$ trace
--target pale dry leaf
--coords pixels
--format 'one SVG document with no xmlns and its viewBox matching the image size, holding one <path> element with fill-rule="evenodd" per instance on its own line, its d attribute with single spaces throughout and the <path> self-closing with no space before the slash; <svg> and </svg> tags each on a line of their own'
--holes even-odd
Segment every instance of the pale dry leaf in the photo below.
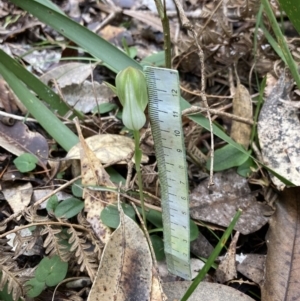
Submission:
<svg viewBox="0 0 300 301">
<path fill-rule="evenodd" d="M 299 300 L 300 296 L 299 284 L 300 270 L 300 191 L 300 187 L 286 189 L 280 193 L 278 202 L 276 204 L 276 209 L 275 213 L 270 220 L 270 226 L 266 238 L 268 249 L 265 268 L 265 278 L 261 289 L 262 295 L 262 300 L 267 301 Z"/>
<path fill-rule="evenodd" d="M 114 95 L 113 91 L 106 85 L 104 83 L 100 84 L 97 82 L 84 81 L 81 85 L 73 84 L 69 86 L 64 87 L 62 90 L 66 103 L 78 111 L 85 113 L 91 112 L 96 106 L 103 103 L 107 103 Z"/>
<path fill-rule="evenodd" d="M 239 207 L 243 212 L 234 229 L 245 235 L 254 232 L 258 230 L 267 223 L 268 218 L 263 215 L 263 211 L 264 205 L 256 200 L 255 196 L 252 194 L 246 179 L 240 176 L 232 169 L 214 174 L 214 184 L 216 185 L 208 187 L 208 183 L 209 179 L 202 181 L 193 191 L 190 196 L 190 211 L 192 219 L 200 220 L 216 224 L 227 228 Z"/>
<path fill-rule="evenodd" d="M 236 232 L 231 242 L 226 254 L 220 264 L 219 264 L 215 274 L 217 281 L 217 282 L 224 283 L 233 279 L 237 278 L 236 259 L 236 246 L 239 235 L 239 232 Z"/>
<path fill-rule="evenodd" d="M 290 80 L 283 74 L 281 76 L 264 103 L 259 116 L 258 125 L 258 136 L 263 158 L 265 164 L 277 173 L 297 186 L 300 186 L 300 165 L 299 161 L 300 151 L 300 140 L 299 136 L 300 130 L 300 125 L 296 110 L 297 109 L 280 100 L 289 100 L 289 93 L 294 81 Z M 269 173 L 273 182 L 279 190 L 283 190 L 286 185 L 271 173 Z"/>
<path fill-rule="evenodd" d="M 233 288 L 221 284 L 205 282 L 201 282 L 197 287 L 193 293 L 188 300 L 191 301 L 236 301 L 253 301 L 255 300 L 239 291 Z M 193 283 L 190 281 L 179 281 L 175 282 L 163 283 L 163 289 L 166 295 L 167 295 L 168 301 L 177 301 L 181 299 L 189 287 Z"/>
<path fill-rule="evenodd" d="M 120 211 L 121 221 L 119 226 L 111 236 L 104 249 L 97 275 L 89 295 L 88 301 L 109 301 L 113 300 L 118 301 L 130 300 L 131 301 L 150 300 L 152 276 L 152 262 L 151 253 L 148 246 L 147 241 L 142 231 L 134 221 Z"/>
<path fill-rule="evenodd" d="M 245 276 L 252 281 L 260 285 L 262 285 L 264 277 L 264 273 L 266 256 L 265 255 L 255 254 L 244 254 L 246 255 L 241 254 L 236 256 L 237 266 L 237 271 L 244 275 Z"/>
<path fill-rule="evenodd" d="M 233 107 L 233 115 L 247 119 L 252 120 L 253 116 L 252 100 L 248 90 L 242 84 L 238 84 L 232 103 Z M 233 120 L 231 130 L 230 137 L 238 143 L 244 146 L 245 149 L 248 149 L 250 141 L 251 132 L 252 126 L 247 124 Z"/>
<path fill-rule="evenodd" d="M 152 269 L 152 279 L 151 296 L 150 301 L 165 301 L 166 299 L 166 297 L 164 293 L 163 292 L 162 285 L 160 279 L 159 274 L 156 268 L 154 266 Z"/>
<path fill-rule="evenodd" d="M 6 200 L 12 209 L 14 213 L 22 211 L 25 208 L 29 205 L 33 191 L 32 184 L 29 182 L 25 184 L 11 184 L 13 185 L 5 184 L 3 182 L 2 191 L 2 192 Z"/>
<path fill-rule="evenodd" d="M 100 240 L 105 243 L 107 242 L 110 236 L 111 232 L 110 228 L 103 224 L 100 219 L 100 215 L 103 209 L 109 204 L 115 203 L 117 199 L 115 194 L 111 192 L 107 191 L 94 190 L 87 188 L 83 188 L 83 197 L 85 201 L 85 210 L 87 213 L 87 220 L 91 225 L 95 233 Z M 81 133 L 80 128 L 76 120 L 76 125 L 79 136 L 80 142 L 82 147 L 80 156 L 81 160 L 82 186 L 101 186 L 116 187 L 111 181 L 109 176 L 103 167 L 100 161 L 89 147 L 85 141 Z"/>
<path fill-rule="evenodd" d="M 132 157 L 134 150 L 134 142 L 131 138 L 119 135 L 107 134 L 102 134 L 89 137 L 85 140 L 88 146 L 91 150 L 96 156 L 103 164 L 108 164 L 117 162 L 119 164 L 127 164 L 126 160 L 128 160 Z M 80 152 L 82 147 L 80 143 L 74 145 L 68 153 L 65 159 L 80 159 Z M 142 157 L 142 163 L 148 163 L 148 157 L 144 155 Z"/>
<path fill-rule="evenodd" d="M 42 254 L 43 250 L 43 241 L 41 236 L 36 237 L 35 238 L 33 233 L 28 228 L 20 230 L 16 233 L 11 233 L 6 236 L 8 240 L 7 244 L 12 247 L 12 251 L 16 252 L 15 253 L 15 257 L 22 255 L 30 256 Z"/>
<path fill-rule="evenodd" d="M 48 84 L 50 80 L 55 80 L 61 89 L 62 88 L 75 84 L 79 85 L 84 82 L 88 76 L 90 76 L 92 72 L 96 65 L 85 64 L 87 63 L 70 62 L 70 63 L 63 64 L 50 70 L 40 77 L 40 79 L 43 83 Z"/>
</svg>

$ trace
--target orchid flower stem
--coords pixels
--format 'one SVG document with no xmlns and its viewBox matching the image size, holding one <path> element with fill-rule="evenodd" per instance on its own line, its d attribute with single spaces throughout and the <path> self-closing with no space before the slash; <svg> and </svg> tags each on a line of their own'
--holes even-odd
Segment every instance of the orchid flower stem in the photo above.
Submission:
<svg viewBox="0 0 300 301">
<path fill-rule="evenodd" d="M 140 198 L 142 211 L 143 220 L 146 227 L 146 219 L 144 203 L 143 188 L 142 182 L 142 178 L 140 166 L 142 156 L 142 152 L 139 145 L 140 138 L 140 134 L 139 131 L 133 131 L 135 142 L 135 165 L 138 178 L 138 182 Z"/>
</svg>

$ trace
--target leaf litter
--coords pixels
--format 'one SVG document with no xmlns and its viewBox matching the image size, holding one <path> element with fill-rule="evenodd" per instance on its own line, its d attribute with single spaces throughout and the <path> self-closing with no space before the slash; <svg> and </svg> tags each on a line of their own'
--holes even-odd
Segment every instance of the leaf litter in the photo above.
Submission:
<svg viewBox="0 0 300 301">
<path fill-rule="evenodd" d="M 296 109 L 292 104 L 289 97 L 289 94 L 293 85 L 293 80 L 290 79 L 287 74 L 283 73 L 278 80 L 274 87 L 271 86 L 271 92 L 266 99 L 260 113 L 258 123 L 258 136 L 263 158 L 265 164 L 277 173 L 295 185 L 300 187 L 300 166 L 299 162 L 300 150 L 300 140 L 299 136 L 300 128 L 300 124 Z M 286 185 L 270 172 L 270 176 L 273 182 L 279 190 L 283 190 Z M 271 81 L 271 76 L 269 76 L 269 80 L 267 83 Z"/>
<path fill-rule="evenodd" d="M 234 115 L 249 119 L 252 115 L 251 97 L 246 89 L 246 85 L 252 63 L 253 39 L 252 29 L 245 29 L 241 35 L 238 24 L 244 24 L 244 20 L 250 20 L 257 11 L 259 6 L 257 1 L 250 1 L 247 8 L 242 2 L 231 0 L 230 9 L 226 9 L 226 4 L 222 7 L 215 7 L 214 1 L 206 1 L 199 11 L 196 1 L 190 1 L 187 13 L 191 18 L 195 18 L 196 28 L 201 34 L 201 42 L 205 46 L 203 50 L 206 58 L 207 90 L 209 104 L 215 106 L 221 111 L 224 107 L 229 108 L 233 105 L 232 111 Z M 76 275 L 84 273 L 94 280 L 99 259 L 102 252 L 103 242 L 107 241 L 107 248 L 111 238 L 111 230 L 102 225 L 99 219 L 100 212 L 106 204 L 115 201 L 113 193 L 85 189 L 85 198 L 88 222 L 82 212 L 77 215 L 78 222 L 72 223 L 68 220 L 59 217 L 59 221 L 49 213 L 47 217 L 40 215 L 32 205 L 21 207 L 16 210 L 21 218 L 21 223 L 27 223 L 44 222 L 43 227 L 40 223 L 35 231 L 43 238 L 45 251 L 47 256 L 58 255 L 66 261 L 71 261 L 79 266 Z M 212 229 L 221 229 L 217 226 L 226 227 L 237 208 L 244 206 L 244 214 L 236 229 L 251 239 L 250 233 L 259 233 L 270 218 L 264 217 L 265 205 L 260 202 L 260 197 L 254 196 L 253 187 L 248 186 L 247 182 L 223 172 L 215 174 L 219 184 L 206 191 L 206 182 L 201 182 L 199 170 L 206 168 L 199 164 L 189 163 L 189 177 L 192 191 L 191 200 L 191 215 L 201 222 L 206 221 L 215 225 L 206 226 Z M 279 174 L 297 185 L 298 166 L 297 161 L 298 153 L 297 140 L 298 126 L 296 120 L 296 110 L 288 99 L 289 82 L 286 78 L 284 83 L 280 77 L 278 84 L 270 83 L 269 88 L 274 90 L 271 94 L 275 95 L 274 99 L 276 105 L 267 105 L 272 96 L 268 96 L 261 112 L 258 125 L 259 139 L 265 163 Z M 108 164 L 127 163 L 133 148 L 118 140 L 123 137 L 132 142 L 131 138 L 117 135 L 108 145 L 101 141 L 105 155 L 98 156 L 97 151 L 88 145 L 97 156 L 92 155 L 91 151 L 81 146 L 76 149 L 76 159 L 80 159 L 80 152 L 84 153 L 82 160 L 83 185 L 94 186 L 101 185 L 114 187 L 101 164 Z M 81 89 L 88 74 L 92 69 L 92 65 L 77 63 L 61 65 L 52 73 L 48 71 L 51 64 L 48 58 L 57 60 L 61 55 L 56 51 L 36 51 L 26 57 L 23 61 L 34 63 L 33 70 L 38 74 L 47 71 L 45 76 L 47 83 L 53 78 L 57 81 L 59 90 L 73 98 L 75 89 Z M 275 232 L 281 230 L 274 227 L 285 224 L 283 220 L 286 214 L 289 220 L 293 220 L 288 227 L 293 229 L 295 207 L 291 206 L 290 210 L 283 210 L 284 214 L 278 214 L 271 217 L 270 233 L 268 237 L 268 254 L 267 265 L 263 292 L 266 300 L 274 300 L 265 294 L 273 290 L 280 293 L 285 290 L 288 296 L 296 297 L 297 290 L 292 286 L 279 284 L 281 279 L 271 276 L 279 272 L 275 268 L 278 262 L 283 265 L 280 269 L 289 266 L 297 267 L 297 258 L 286 258 L 287 253 L 295 254 L 290 244 L 281 257 L 274 257 L 274 253 L 281 254 L 282 250 L 278 247 L 271 251 L 277 243 Z M 173 42 L 179 41 L 178 51 L 174 60 L 174 66 L 179 69 L 185 96 L 194 104 L 199 104 L 199 96 L 197 92 L 200 73 L 199 60 L 195 46 L 189 37 L 180 32 L 179 38 L 175 33 L 173 24 L 171 38 Z M 129 32 L 130 39 L 134 39 L 133 44 L 138 48 L 131 51 L 141 59 L 147 57 L 154 50 L 161 50 L 160 46 L 149 42 L 143 35 L 142 29 L 145 24 L 156 27 L 156 32 L 148 28 L 147 33 L 156 42 L 160 40 L 157 31 L 161 30 L 160 20 L 155 16 L 150 16 L 146 18 L 144 10 L 138 11 L 133 9 L 122 11 L 125 16 L 137 16 L 134 24 L 136 32 L 141 32 L 140 36 Z M 19 268 L 12 257 L 13 252 L 7 249 L 7 243 L 1 240 L 0 250 L 4 255 L 4 250 L 10 254 L 0 260 L 0 267 L 6 276 L 2 277 L 0 287 L 9 281 L 15 300 L 24 293 L 20 284 L 25 281 L 19 274 Z M 264 250 L 259 249 L 258 254 L 236 255 L 237 261 L 242 261 L 237 266 L 237 270 L 244 274 L 250 280 L 261 285 L 264 279 L 261 275 L 264 263 Z M 226 287 L 215 284 L 211 285 L 203 283 L 200 287 L 201 293 L 196 292 L 192 298 L 204 300 L 245 300 L 251 300 L 251 298 L 241 294 L 236 290 L 231 289 L 227 292 Z M 256 69 L 258 76 L 263 76 L 268 72 L 272 71 L 275 57 L 270 47 L 264 47 L 267 42 L 259 30 L 256 58 Z M 26 176 L 16 172 L 10 162 L 10 155 L 6 156 L 1 155 L 0 159 L 5 171 L 2 179 L 14 179 L 33 184 L 35 191 L 37 187 L 42 190 L 45 183 L 44 178 L 34 171 Z M 10 41 L 4 46 L 12 53 L 21 55 L 33 47 L 12 42 L 11 38 L 21 34 L 27 37 L 26 29 L 22 28 L 21 23 L 17 21 L 9 24 L 5 34 L 0 33 L 2 42 Z M 77 3 L 71 3 L 77 9 L 68 11 L 71 15 L 76 11 L 76 17 L 88 23 L 93 22 L 100 24 L 100 19 L 104 16 L 113 16 L 111 7 L 106 4 L 96 4 L 90 7 L 90 12 L 80 16 L 79 12 L 83 8 Z M 242 123 L 233 121 L 229 123 L 226 118 L 217 118 L 226 130 L 227 126 L 232 129 L 231 137 L 247 148 L 249 144 L 250 126 Z M 201 131 L 186 141 L 191 151 L 190 158 L 195 159 L 192 154 L 199 153 L 205 160 L 209 150 L 206 131 Z M 126 265 L 113 266 L 117 263 L 111 260 L 106 260 L 108 269 L 116 269 L 120 273 L 116 276 L 117 286 L 110 287 L 128 294 L 127 288 L 131 282 L 126 283 L 128 274 Z M 227 82 L 228 67 L 236 63 L 242 84 L 237 86 L 237 92 L 233 99 L 233 103 L 228 95 Z M 33 23 L 32 17 L 28 15 L 24 17 L 32 37 L 37 40 L 46 32 L 49 39 L 53 42 L 57 37 L 53 32 L 40 23 Z M 120 121 L 112 114 L 103 118 L 99 136 L 105 136 L 109 133 L 120 133 Z M 10 219 L 7 225 L 0 224 L 1 228 L 8 226 L 12 229 L 13 223 L 20 224 L 16 218 L 8 219 L 12 209 L 8 208 L 9 197 L 0 195 L 1 221 Z M 205 228 L 201 227 L 205 236 L 198 238 L 199 245 L 195 245 L 193 253 L 200 254 L 199 247 L 206 244 L 206 252 L 200 256 L 208 257 L 214 244 L 212 237 Z M 99 75 L 96 71 L 97 67 L 93 72 L 92 78 L 96 74 L 95 83 L 88 80 L 87 89 L 82 94 L 82 100 L 86 95 L 91 107 L 97 103 L 91 92 L 92 88 L 98 85 Z M 169 290 L 167 285 L 163 286 L 170 300 L 177 298 L 185 292 L 187 285 L 178 293 L 177 289 L 181 284 L 174 283 Z M 119 255 L 123 258 L 125 253 L 124 244 L 124 233 L 130 235 L 124 226 L 120 235 Z M 147 190 L 156 195 L 156 200 L 160 198 L 156 181 L 151 181 Z M 16 248 L 19 256 L 23 254 L 22 248 L 24 241 L 17 231 Z M 252 171 L 249 167 L 248 172 L 252 181 L 257 183 L 261 180 L 258 171 L 253 172 L 255 166 Z M 152 177 L 156 177 L 156 171 L 151 152 L 152 148 L 148 146 L 152 168 L 148 171 Z M 6 2 L 2 6 L 1 14 L 17 12 L 20 16 L 20 11 L 8 7 Z M 284 185 L 271 174 L 272 181 L 279 189 L 283 189 Z M 148 258 L 143 268 L 148 265 L 154 278 L 156 271 Z M 260 256 L 260 260 L 256 259 L 247 264 L 246 258 L 251 255 Z M 40 157 L 44 164 L 48 164 L 47 159 L 52 150 Z M 7 143 L 7 152 L 13 154 L 14 143 Z M 120 45 L 120 39 L 111 32 L 110 39 Z M 28 246 L 35 245 L 34 238 L 28 235 Z M 94 124 L 89 123 L 89 130 L 95 132 L 99 130 Z M 142 169 L 147 170 L 148 158 L 144 157 Z M 67 229 L 63 230 L 57 224 L 48 226 L 47 222 L 60 223 Z M 160 289 L 157 297 L 150 296 L 151 300 L 162 300 Z M 76 300 L 86 300 L 86 293 L 81 293 Z M 261 133 L 273 136 L 271 140 L 261 137 Z M 54 177 L 58 174 L 65 172 L 65 170 L 53 171 Z M 238 241 L 239 249 L 244 243 L 244 237 Z M 247 110 L 243 110 L 242 101 L 247 101 Z M 132 179 L 126 183 L 132 188 L 135 184 Z M 41 295 L 42 300 L 49 296 L 48 291 Z M 235 266 L 233 254 L 230 259 L 230 265 Z M 62 299 L 66 298 L 59 287 L 59 295 Z M 79 67 L 76 72 L 71 71 L 75 65 Z M 79 110 L 91 110 L 83 105 Z M 60 183 L 57 178 L 55 182 L 49 182 L 50 185 Z M 47 137 L 45 141 L 51 146 L 52 142 Z M 138 284 L 139 290 L 147 281 Z M 89 13 L 94 10 L 102 12 L 98 14 Z M 286 206 L 279 203 L 278 207 L 280 212 L 281 208 Z M 72 98 L 71 106 L 78 102 Z M 71 296 L 75 298 L 75 292 L 70 290 Z M 295 279 L 287 277 L 286 283 Z M 2 135 L 10 136 L 10 130 Z M 40 205 L 41 196 L 36 201 Z M 71 250 L 66 249 L 66 245 L 71 246 Z M 247 268 L 240 267 L 244 262 Z M 125 165 L 120 168 L 124 173 Z M 159 280 L 152 278 L 152 283 Z M 102 94 L 101 87 L 97 93 Z M 102 76 L 100 83 L 107 75 Z M 272 114 L 277 116 L 273 121 Z M 65 6 L 66 14 L 69 6 Z M 253 261 L 257 261 L 258 265 L 254 265 Z M 67 86 L 69 91 L 62 89 Z M 273 131 L 268 125 L 273 125 Z M 62 55 L 67 53 L 65 48 Z M 103 95 L 106 102 L 108 97 Z M 172 11 L 167 11 L 170 16 Z M 295 47 L 292 52 L 297 52 Z M 276 169 L 278 164 L 281 169 Z M 200 202 L 202 197 L 205 202 Z M 39 27 L 46 31 L 40 31 Z M 254 87 L 253 82 L 250 91 Z M 220 97 L 226 97 L 220 101 Z M 1 118 L 1 124 L 5 121 Z M 234 254 L 234 246 L 231 253 Z M 138 230 L 134 228 L 133 233 Z M 15 279 L 20 280 L 18 284 Z M 47 61 L 46 65 L 42 60 Z"/>
</svg>

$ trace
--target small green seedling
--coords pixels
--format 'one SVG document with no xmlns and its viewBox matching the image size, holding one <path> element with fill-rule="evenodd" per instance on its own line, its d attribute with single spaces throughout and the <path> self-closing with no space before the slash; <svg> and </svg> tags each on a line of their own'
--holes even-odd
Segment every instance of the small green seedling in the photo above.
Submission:
<svg viewBox="0 0 300 301">
<path fill-rule="evenodd" d="M 35 272 L 35 277 L 30 280 L 26 282 L 26 286 L 29 287 L 28 294 L 27 292 L 28 297 L 33 298 L 38 296 L 46 287 L 50 287 L 55 286 L 63 280 L 66 276 L 68 269 L 68 263 L 61 260 L 58 255 L 56 255 L 51 258 L 45 257 L 39 264 Z"/>
<path fill-rule="evenodd" d="M 37 157 L 32 154 L 28 153 L 24 153 L 18 157 L 13 161 L 18 170 L 23 173 L 31 171 L 35 169 L 36 168 L 36 164 L 38 161 Z"/>
</svg>

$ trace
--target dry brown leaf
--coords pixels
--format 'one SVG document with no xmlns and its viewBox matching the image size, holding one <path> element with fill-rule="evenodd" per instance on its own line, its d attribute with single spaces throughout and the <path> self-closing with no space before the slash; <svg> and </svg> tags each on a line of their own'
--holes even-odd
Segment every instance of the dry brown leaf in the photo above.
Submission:
<svg viewBox="0 0 300 301">
<path fill-rule="evenodd" d="M 245 235 L 256 231 L 268 222 L 268 218 L 263 215 L 263 210 L 264 206 L 261 202 L 257 202 L 255 196 L 252 195 L 246 179 L 240 176 L 232 169 L 222 172 L 216 173 L 214 176 L 214 181 L 215 185 L 208 188 L 208 184 L 209 178 L 200 183 L 193 191 L 190 196 L 190 208 L 191 217 L 195 219 L 213 223 L 226 227 L 229 225 L 238 208 L 242 208 L 243 212 L 236 225 L 235 230 L 240 232 Z"/>
<path fill-rule="evenodd" d="M 98 135 L 92 136 L 86 139 L 85 140 L 88 146 L 101 162 L 102 163 L 108 164 L 117 162 L 119 164 L 126 164 L 126 159 L 130 159 L 134 151 L 134 141 L 130 138 L 123 136 L 119 135 L 107 134 Z M 80 151 L 82 147 L 80 143 L 77 143 L 68 153 L 65 159 L 80 159 Z M 148 157 L 144 155 L 142 157 L 142 163 L 148 163 Z"/>
<path fill-rule="evenodd" d="M 85 201 L 85 210 L 87 213 L 87 220 L 91 225 L 95 233 L 100 240 L 105 244 L 109 239 L 111 232 L 110 228 L 103 224 L 100 218 L 101 211 L 106 207 L 106 205 L 114 203 L 117 199 L 115 194 L 111 192 L 106 191 L 102 191 L 92 190 L 88 188 L 83 188 L 83 197 Z M 111 181 L 109 176 L 103 167 L 100 161 L 89 147 L 85 141 L 81 133 L 78 121 L 76 121 L 76 125 L 80 141 L 82 147 L 80 156 L 81 160 L 82 186 L 101 186 L 116 187 Z"/>
<path fill-rule="evenodd" d="M 216 271 L 216 276 L 217 282 L 224 283 L 233 279 L 237 278 L 236 261 L 236 247 L 237 241 L 239 237 L 239 232 L 236 232 L 231 242 L 226 254 L 224 258 L 219 265 Z"/>
<path fill-rule="evenodd" d="M 300 141 L 299 137 L 300 129 L 300 125 L 296 109 L 281 100 L 288 100 L 291 87 L 293 84 L 293 80 L 290 80 L 283 74 L 273 88 L 272 91 L 265 101 L 260 113 L 258 123 L 258 136 L 263 158 L 265 164 L 279 174 L 297 186 L 300 186 L 300 166 L 299 162 L 300 150 Z M 285 184 L 272 174 L 270 174 L 272 180 L 279 190 L 284 189 Z"/>
<path fill-rule="evenodd" d="M 110 300 L 121 301 L 127 300 L 134 301 L 150 301 L 152 277 L 152 260 L 150 251 L 144 234 L 135 222 L 127 216 L 121 210 L 120 215 L 120 225 L 111 236 L 104 249 L 97 275 L 89 295 L 88 301 L 112 301 Z"/>
<path fill-rule="evenodd" d="M 238 84 L 235 94 L 233 98 L 233 114 L 236 116 L 241 117 L 252 120 L 253 115 L 253 111 L 251 97 L 248 90 L 242 84 Z M 245 149 L 248 149 L 250 141 L 251 131 L 251 125 L 240 122 L 233 120 L 231 130 L 231 135 L 230 133 L 231 138 L 245 147 Z"/>
<path fill-rule="evenodd" d="M 91 75 L 95 66 L 95 65 L 86 64 L 86 63 L 71 62 L 59 66 L 52 69 L 41 76 L 40 79 L 42 81 L 46 84 L 48 84 L 50 80 L 56 80 L 56 81 L 60 88 L 63 88 L 70 85 L 75 84 L 79 85 L 84 82 L 87 77 Z"/>
<path fill-rule="evenodd" d="M 300 274 L 300 194 L 300 188 L 298 187 L 286 189 L 280 194 L 275 213 L 270 220 L 270 227 L 268 231 L 266 239 L 268 247 L 265 272 L 265 279 L 262 288 L 262 300 L 267 301 L 299 300 L 300 296 L 299 282 Z"/>
<path fill-rule="evenodd" d="M 43 167 L 47 164 L 48 154 L 49 150 L 47 141 L 40 133 L 30 131 L 24 123 L 20 121 L 16 121 L 13 126 L 8 126 L 0 122 L 0 146 L 15 155 L 18 156 L 24 153 L 30 153 L 38 157 L 38 164 Z"/>
<path fill-rule="evenodd" d="M 237 271 L 239 272 L 248 278 L 252 281 L 260 285 L 262 284 L 264 276 L 265 261 L 266 257 L 265 255 L 255 254 L 244 254 L 246 255 L 240 254 L 242 255 L 237 255 L 236 262 L 237 260 Z"/>
<path fill-rule="evenodd" d="M 163 292 L 162 286 L 159 275 L 157 269 L 153 267 L 152 270 L 152 279 L 151 296 L 150 301 L 165 301 L 166 299 L 166 297 L 164 293 Z"/>
<path fill-rule="evenodd" d="M 250 301 L 254 301 L 253 299 L 246 295 L 236 289 L 220 284 L 205 282 L 201 282 L 193 293 L 188 300 L 191 301 Z M 182 298 L 184 294 L 191 284 L 191 281 L 184 281 L 178 282 L 179 281 L 175 282 L 163 283 L 163 289 L 168 298 L 167 301 L 178 301 Z"/>
<path fill-rule="evenodd" d="M 62 92 L 64 96 L 64 100 L 65 100 L 67 104 L 74 108 L 78 111 L 85 113 L 91 112 L 96 106 L 100 104 L 109 102 L 114 95 L 113 91 L 106 85 L 104 83 L 100 84 L 97 82 L 84 81 L 81 85 L 73 84 L 69 86 L 62 88 Z"/>
<path fill-rule="evenodd" d="M 7 202 L 8 202 L 14 213 L 19 212 L 25 208 L 27 207 L 30 202 L 33 191 L 32 184 L 29 182 L 25 184 L 19 184 L 3 183 L 2 186 L 2 192 Z"/>
</svg>

